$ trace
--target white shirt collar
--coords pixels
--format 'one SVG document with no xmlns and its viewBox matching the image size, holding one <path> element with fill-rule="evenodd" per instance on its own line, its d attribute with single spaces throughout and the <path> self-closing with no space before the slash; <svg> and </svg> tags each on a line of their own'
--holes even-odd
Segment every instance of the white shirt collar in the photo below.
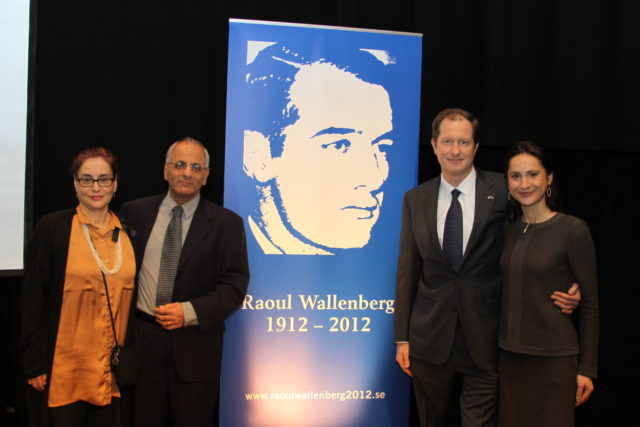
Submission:
<svg viewBox="0 0 640 427">
<path fill-rule="evenodd" d="M 440 183 L 440 192 L 442 192 L 450 194 L 453 189 L 456 188 L 464 195 L 468 196 L 475 193 L 475 187 L 477 174 L 474 167 L 470 172 L 459 185 L 455 187 L 450 184 L 441 176 Z"/>
</svg>

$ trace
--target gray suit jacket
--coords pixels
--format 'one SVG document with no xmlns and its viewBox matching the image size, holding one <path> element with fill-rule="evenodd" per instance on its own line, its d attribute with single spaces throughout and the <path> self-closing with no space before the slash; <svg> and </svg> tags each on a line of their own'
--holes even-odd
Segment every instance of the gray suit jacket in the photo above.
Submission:
<svg viewBox="0 0 640 427">
<path fill-rule="evenodd" d="M 394 318 L 394 341 L 410 341 L 410 356 L 439 366 L 446 361 L 452 348 L 458 318 L 468 347 L 474 362 L 482 369 L 495 371 L 496 363 L 501 295 L 501 278 L 499 261 L 502 245 L 502 223 L 508 211 L 507 195 L 503 175 L 477 170 L 475 213 L 473 227 L 464 255 L 463 263 L 458 274 L 454 271 L 443 256 L 437 233 L 437 205 L 440 177 L 427 181 L 406 193 L 403 204 L 402 226 L 397 274 L 396 295 L 396 308 Z"/>
</svg>

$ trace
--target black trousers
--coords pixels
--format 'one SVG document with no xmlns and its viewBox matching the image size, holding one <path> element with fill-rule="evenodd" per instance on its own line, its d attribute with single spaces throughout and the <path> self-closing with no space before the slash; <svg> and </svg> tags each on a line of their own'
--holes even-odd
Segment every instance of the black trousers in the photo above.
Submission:
<svg viewBox="0 0 640 427">
<path fill-rule="evenodd" d="M 49 408 L 50 423 L 52 427 L 122 427 L 124 424 L 124 415 L 122 412 L 121 400 L 118 398 L 112 398 L 112 404 L 104 406 L 97 406 L 86 402 L 80 401 L 70 404 L 58 407 Z"/>
<path fill-rule="evenodd" d="M 497 372 L 480 369 L 473 361 L 466 344 L 460 326 L 457 326 L 453 349 L 448 359 L 443 365 L 436 365 L 412 357 L 410 358 L 416 402 L 421 427 L 439 427 L 462 426 L 467 427 L 494 426 L 496 421 L 498 376 Z"/>
<path fill-rule="evenodd" d="M 138 319 L 136 329 L 136 344 L 140 364 L 138 389 L 136 395 L 136 426 L 143 427 L 160 427 L 164 426 L 181 427 L 211 427 L 214 423 L 215 409 L 217 404 L 219 380 L 211 381 L 186 382 L 181 380 L 176 371 L 171 333 L 163 329 L 152 321 Z"/>
</svg>

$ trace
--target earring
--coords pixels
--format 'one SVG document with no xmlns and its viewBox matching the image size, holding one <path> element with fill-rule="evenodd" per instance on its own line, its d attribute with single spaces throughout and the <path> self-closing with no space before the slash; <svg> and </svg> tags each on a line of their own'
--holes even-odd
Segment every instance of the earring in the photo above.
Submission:
<svg viewBox="0 0 640 427">
<path fill-rule="evenodd" d="M 508 200 L 510 201 L 512 198 L 511 194 L 512 193 L 508 192 Z"/>
<path fill-rule="evenodd" d="M 551 187 L 549 186 L 548 186 L 546 191 L 546 195 L 549 199 L 551 197 L 552 193 Z"/>
</svg>

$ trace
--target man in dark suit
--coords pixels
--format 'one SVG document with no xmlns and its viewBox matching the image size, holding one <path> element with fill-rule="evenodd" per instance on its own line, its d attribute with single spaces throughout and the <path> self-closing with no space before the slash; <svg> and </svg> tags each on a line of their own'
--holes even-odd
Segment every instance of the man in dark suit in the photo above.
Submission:
<svg viewBox="0 0 640 427">
<path fill-rule="evenodd" d="M 421 426 L 489 426 L 494 424 L 497 399 L 497 342 L 501 297 L 501 277 L 499 260 L 502 244 L 502 223 L 508 211 L 508 201 L 504 177 L 500 174 L 474 169 L 473 162 L 478 146 L 479 121 L 469 112 L 459 109 L 445 109 L 433 121 L 431 143 L 442 170 L 441 175 L 407 192 L 404 199 L 396 291 L 396 309 L 394 319 L 394 339 L 397 344 L 396 360 L 405 373 L 412 376 Z M 558 291 L 552 298 L 561 309 L 570 311 L 576 304 L 576 298 Z"/>
<path fill-rule="evenodd" d="M 246 293 L 249 276 L 243 221 L 237 215 L 200 197 L 200 190 L 209 175 L 209 155 L 200 142 L 189 137 L 175 142 L 168 150 L 163 175 L 169 186 L 168 193 L 127 202 L 122 206 L 121 214 L 130 229 L 138 263 L 138 286 L 136 342 L 140 360 L 140 373 L 136 405 L 136 426 L 162 426 L 168 423 L 173 426 L 212 426 L 219 383 L 224 320 L 241 304 Z"/>
</svg>

